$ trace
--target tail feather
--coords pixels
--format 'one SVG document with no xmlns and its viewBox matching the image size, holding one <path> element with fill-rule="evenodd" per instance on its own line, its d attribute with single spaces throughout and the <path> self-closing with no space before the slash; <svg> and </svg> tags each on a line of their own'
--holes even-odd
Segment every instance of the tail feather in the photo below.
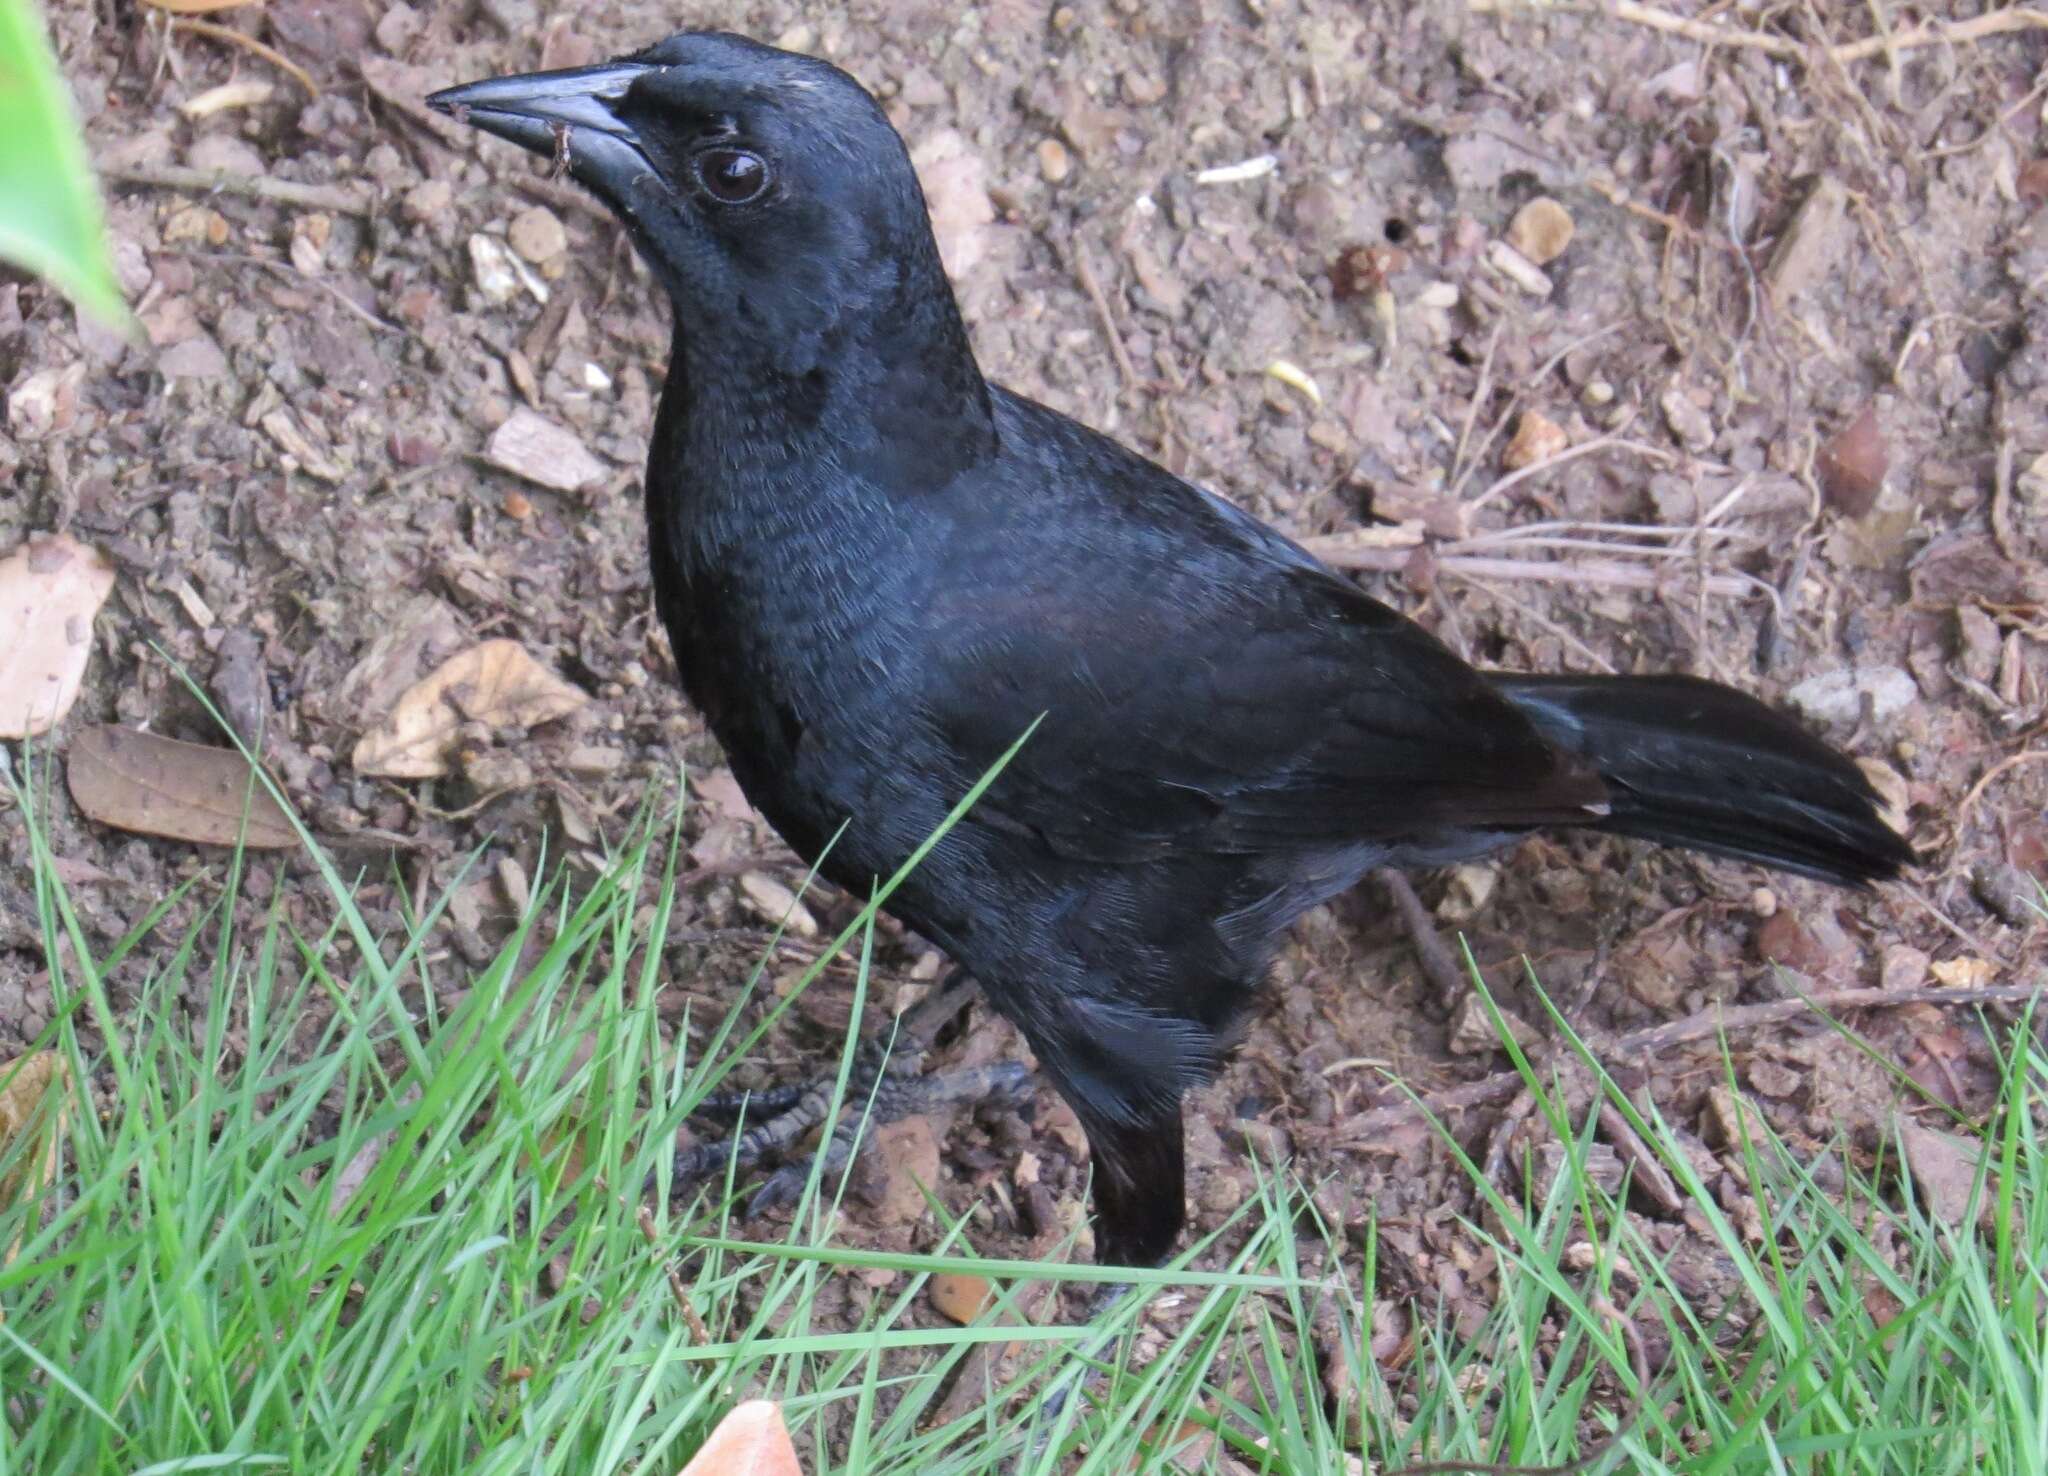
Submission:
<svg viewBox="0 0 2048 1476">
<path fill-rule="evenodd" d="M 1729 687 L 1685 676 L 1502 676 L 1496 684 L 1558 746 L 1589 761 L 1610 787 L 1611 810 L 1594 828 L 1763 864 L 1855 887 L 1893 876 L 1916 859 L 1908 844 L 1881 819 L 1879 796 L 1855 764 L 1782 714 Z"/>
</svg>

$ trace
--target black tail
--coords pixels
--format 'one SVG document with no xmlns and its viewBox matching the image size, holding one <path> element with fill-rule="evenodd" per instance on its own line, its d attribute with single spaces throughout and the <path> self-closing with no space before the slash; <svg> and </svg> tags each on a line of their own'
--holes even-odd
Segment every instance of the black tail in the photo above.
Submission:
<svg viewBox="0 0 2048 1476">
<path fill-rule="evenodd" d="M 1893 877 L 1916 857 L 1905 841 L 1880 819 L 1877 795 L 1856 765 L 1784 715 L 1729 687 L 1685 676 L 1605 677 L 1497 675 L 1495 684 L 1558 746 L 1589 761 L 1610 787 L 1612 810 L 1599 829 L 1751 861 L 1847 885 Z"/>
</svg>

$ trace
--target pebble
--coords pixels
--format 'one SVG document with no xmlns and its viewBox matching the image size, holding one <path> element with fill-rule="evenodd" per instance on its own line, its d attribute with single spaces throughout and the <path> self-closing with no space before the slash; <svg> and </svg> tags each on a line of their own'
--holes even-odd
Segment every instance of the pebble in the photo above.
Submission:
<svg viewBox="0 0 2048 1476">
<path fill-rule="evenodd" d="M 803 938 L 815 938 L 819 932 L 819 926 L 814 916 L 791 889 L 776 879 L 762 872 L 747 872 L 739 878 L 740 888 L 750 907 L 762 920 L 773 926 L 784 926 L 791 935 Z"/>
<path fill-rule="evenodd" d="M 1564 429 L 1536 410 L 1528 410 L 1521 415 L 1514 435 L 1502 453 L 1501 464 L 1507 471 L 1516 471 L 1548 460 L 1568 449 L 1569 439 Z"/>
<path fill-rule="evenodd" d="M 452 207 L 453 195 L 452 187 L 445 181 L 431 179 L 420 182 L 407 191 L 401 204 L 401 213 L 408 219 L 416 223 L 427 223 L 441 218 Z"/>
<path fill-rule="evenodd" d="M 1572 217 L 1558 201 L 1548 197 L 1536 197 L 1521 207 L 1508 227 L 1505 238 L 1508 245 L 1538 268 L 1545 266 L 1561 256 L 1572 240 L 1575 228 Z"/>
<path fill-rule="evenodd" d="M 467 243 L 474 279 L 479 290 L 491 304 L 500 305 L 510 301 L 520 289 L 520 279 L 505 245 L 492 236 L 477 232 L 470 236 Z"/>
<path fill-rule="evenodd" d="M 1895 944 L 1885 949 L 1880 972 L 1880 988 L 1892 991 L 1912 989 L 1922 986 L 1928 977 L 1930 958 L 1925 951 L 1907 944 Z"/>
<path fill-rule="evenodd" d="M 1057 184 L 1065 180 L 1071 172 L 1071 160 L 1067 148 L 1055 138 L 1047 137 L 1038 144 L 1036 152 L 1040 173 L 1047 182 Z"/>
<path fill-rule="evenodd" d="M 565 227 L 560 219 L 547 207 L 537 205 L 521 212 L 511 221 L 507 237 L 512 249 L 529 263 L 540 265 L 557 259 L 567 251 L 568 243 Z"/>
<path fill-rule="evenodd" d="M 1815 722 L 1849 724 L 1861 718 L 1864 700 L 1869 699 L 1874 719 L 1881 721 L 1903 710 L 1918 697 L 1918 687 L 1906 671 L 1894 665 L 1838 668 L 1807 679 L 1787 691 L 1787 700 L 1806 717 Z"/>
</svg>

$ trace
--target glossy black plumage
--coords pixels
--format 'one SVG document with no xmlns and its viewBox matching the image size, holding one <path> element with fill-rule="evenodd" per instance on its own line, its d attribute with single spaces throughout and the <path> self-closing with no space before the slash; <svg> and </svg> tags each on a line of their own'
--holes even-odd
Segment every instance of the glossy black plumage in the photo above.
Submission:
<svg viewBox="0 0 2048 1476">
<path fill-rule="evenodd" d="M 1691 679 L 1487 677 L 1268 527 L 1067 418 L 983 381 L 943 273 L 905 149 L 871 98 L 838 69 L 726 35 L 680 35 L 618 64 L 472 84 L 431 101 L 567 166 L 625 219 L 677 310 L 674 347 L 645 482 L 654 590 L 687 692 L 712 725 L 746 794 L 801 854 L 815 858 L 836 833 L 824 872 L 858 894 L 896 868 L 1034 718 L 1045 721 L 998 782 L 895 896 L 891 909 L 950 953 L 1028 1037 L 1043 1068 L 1080 1115 L 1094 1150 L 1102 1259 L 1147 1264 L 1168 1252 L 1182 1223 L 1180 1094 L 1212 1068 L 1290 921 L 1376 867 L 1469 857 L 1539 826 L 1588 825 L 1753 859 L 1848 883 L 1891 875 L 1909 857 L 1855 766 L 1747 696 Z M 723 200 L 764 180 L 758 199 Z"/>
</svg>

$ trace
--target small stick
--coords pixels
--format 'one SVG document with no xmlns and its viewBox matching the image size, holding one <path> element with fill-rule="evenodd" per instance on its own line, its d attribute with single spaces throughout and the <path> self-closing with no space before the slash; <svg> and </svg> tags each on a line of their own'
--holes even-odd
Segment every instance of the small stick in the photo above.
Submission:
<svg viewBox="0 0 2048 1476">
<path fill-rule="evenodd" d="M 188 32 L 242 47 L 291 76 L 313 97 L 318 97 L 320 89 L 307 72 L 275 49 L 247 34 L 214 22 L 187 17 L 173 21 L 174 31 Z"/>
<path fill-rule="evenodd" d="M 1664 588 L 1666 577 L 1655 569 L 1640 569 L 1606 560 L 1548 561 L 1496 558 L 1447 553 L 1438 555 L 1437 571 L 1473 579 L 1528 580 L 1566 584 L 1644 590 Z M 1319 559 L 1335 568 L 1397 573 L 1405 569 L 1414 550 L 1346 546 L 1340 537 L 1308 539 L 1305 546 Z M 1758 592 L 1748 580 L 1730 575 L 1709 575 L 1704 583 L 1708 593 L 1729 598 L 1749 598 Z"/>
<path fill-rule="evenodd" d="M 1757 50 L 1786 61 L 1803 63 L 1813 54 L 1841 65 L 1935 45 L 1969 44 L 2000 35 L 2032 29 L 2048 29 L 2048 13 L 2017 7 L 1954 23 L 1925 21 L 1905 31 L 1811 50 L 1792 39 L 1754 31 L 1720 27 L 1691 18 L 1674 15 L 1633 0 L 1557 0 L 1539 5 L 1536 0 L 1469 0 L 1472 12 L 1500 14 L 1523 10 L 1605 15 L 1711 46 L 1726 46 Z"/>
<path fill-rule="evenodd" d="M 1714 1007 L 1686 1018 L 1618 1035 L 1585 1036 L 1586 1049 L 1597 1057 L 1625 1053 L 1647 1053 L 1708 1036 L 1753 1029 L 1827 1009 L 1877 1008 L 1927 1003 L 1955 1007 L 2029 1001 L 2043 991 L 2044 985 L 2012 985 L 1971 988 L 1926 987 L 1903 990 L 1856 988 L 1726 1010 Z M 1514 1095 L 1525 1084 L 1518 1071 L 1506 1071 L 1414 1100 L 1366 1111 L 1345 1124 L 1344 1146 L 1361 1146 L 1381 1133 L 1428 1114 L 1462 1110 Z"/>
<path fill-rule="evenodd" d="M 637 1222 L 644 1239 L 660 1260 L 665 1273 L 671 1295 L 698 1346 L 707 1346 L 713 1341 L 707 1327 L 689 1299 L 687 1291 L 673 1261 L 662 1252 L 657 1230 L 651 1210 L 645 1204 L 637 1207 Z"/>
<path fill-rule="evenodd" d="M 375 203 L 360 193 L 339 187 L 304 183 L 272 177 L 167 165 L 136 165 L 103 169 L 103 178 L 115 183 L 204 194 L 218 192 L 298 207 L 366 217 L 375 213 Z"/>
<path fill-rule="evenodd" d="M 1464 992 L 1469 980 L 1438 932 L 1433 919 L 1402 872 L 1392 868 L 1381 868 L 1373 874 L 1388 893 L 1408 932 L 1427 976 L 1445 997 L 1447 1003 Z"/>
<path fill-rule="evenodd" d="M 1088 297 L 1103 327 L 1125 391 L 1132 389 L 1137 383 L 1136 371 L 1129 357 L 1107 298 L 1088 261 L 1085 249 L 1077 238 L 1072 245 L 1073 268 L 1077 280 Z"/>
</svg>

